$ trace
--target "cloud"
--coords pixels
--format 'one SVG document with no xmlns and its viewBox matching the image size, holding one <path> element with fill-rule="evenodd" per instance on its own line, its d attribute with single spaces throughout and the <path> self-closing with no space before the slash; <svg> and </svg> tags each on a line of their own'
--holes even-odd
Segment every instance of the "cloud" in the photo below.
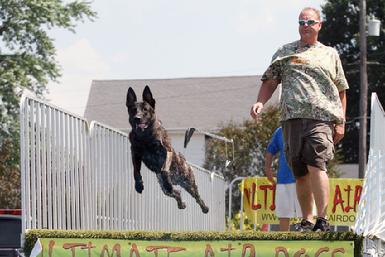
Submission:
<svg viewBox="0 0 385 257">
<path fill-rule="evenodd" d="M 53 104 L 71 112 L 81 115 L 83 114 L 92 80 L 105 78 L 108 76 L 110 69 L 109 65 L 104 61 L 103 57 L 91 44 L 88 40 L 83 38 L 76 41 L 72 44 L 65 48 L 58 49 L 57 59 L 62 69 L 63 76 L 59 79 L 59 83 L 50 83 L 48 86 L 49 94 L 46 96 Z"/>
<path fill-rule="evenodd" d="M 59 62 L 65 71 L 65 72 L 87 73 L 95 74 L 106 73 L 109 71 L 109 67 L 103 60 L 102 56 L 98 53 L 96 49 L 92 47 L 92 46 L 88 40 L 83 38 L 84 39 L 80 39 L 71 45 L 63 49 L 59 49 L 57 57 Z"/>
<path fill-rule="evenodd" d="M 129 53 L 125 50 L 121 50 L 123 51 L 119 51 L 112 54 L 111 58 L 110 58 L 112 63 L 121 64 L 125 63 L 129 61 Z"/>
<path fill-rule="evenodd" d="M 265 1 L 243 0 L 239 0 L 238 15 L 235 17 L 234 24 L 236 31 L 242 35 L 249 36 L 258 35 L 262 36 L 264 32 L 268 33 L 272 30 L 277 31 L 287 27 L 286 23 L 290 22 L 290 18 L 296 19 L 301 9 L 305 7 L 311 6 L 319 9 L 321 4 L 325 1 L 323 0 L 295 0 L 291 1 L 273 0 Z"/>
<path fill-rule="evenodd" d="M 271 12 L 269 7 L 256 1 L 243 0 L 239 2 L 238 16 L 237 14 L 235 22 L 235 27 L 238 32 L 243 35 L 254 35 L 258 32 L 265 29 L 271 25 L 268 25 L 274 22 L 274 16 Z"/>
</svg>

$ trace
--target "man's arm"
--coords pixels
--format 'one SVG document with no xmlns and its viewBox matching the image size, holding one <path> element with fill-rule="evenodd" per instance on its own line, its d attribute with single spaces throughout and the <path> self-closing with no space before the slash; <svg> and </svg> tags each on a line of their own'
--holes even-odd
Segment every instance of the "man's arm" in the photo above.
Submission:
<svg viewBox="0 0 385 257">
<path fill-rule="evenodd" d="M 280 82 L 277 80 L 266 80 L 262 83 L 258 96 L 257 101 L 252 107 L 250 111 L 250 114 L 255 120 L 261 112 L 265 103 L 269 100 Z"/>
<path fill-rule="evenodd" d="M 333 140 L 334 144 L 336 144 L 344 137 L 345 127 L 345 121 L 341 124 L 336 124 L 335 127 L 335 131 Z M 344 119 L 346 116 L 346 101 L 347 103 L 346 95 L 346 91 L 344 90 L 339 92 L 339 97 L 341 101 L 343 113 Z"/>
<path fill-rule="evenodd" d="M 266 152 L 265 156 L 265 160 L 264 171 L 265 175 L 271 183 L 275 184 L 274 175 L 273 171 L 272 170 L 272 165 L 273 157 L 272 153 L 268 152 Z"/>
</svg>

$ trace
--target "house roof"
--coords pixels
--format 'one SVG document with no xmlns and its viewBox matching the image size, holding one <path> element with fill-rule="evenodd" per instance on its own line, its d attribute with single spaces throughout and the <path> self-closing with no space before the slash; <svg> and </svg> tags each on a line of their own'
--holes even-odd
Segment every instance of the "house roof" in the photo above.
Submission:
<svg viewBox="0 0 385 257">
<path fill-rule="evenodd" d="M 229 77 L 186 78 L 170 79 L 113 80 L 94 80 L 92 83 L 84 115 L 87 120 L 95 120 L 111 126 L 117 128 L 125 130 L 129 127 L 126 107 L 125 105 L 127 88 L 132 87 L 140 101 L 145 84 L 149 86 L 156 101 L 156 108 L 158 117 L 162 122 L 163 126 L 168 129 L 185 129 L 189 127 L 193 127 L 204 130 L 213 130 L 217 128 L 222 124 L 231 121 L 242 122 L 246 119 L 250 119 L 249 111 L 251 106 L 256 100 L 259 89 L 261 83 L 260 76 L 234 76 Z M 276 92 L 270 102 L 277 103 L 279 93 Z"/>
</svg>

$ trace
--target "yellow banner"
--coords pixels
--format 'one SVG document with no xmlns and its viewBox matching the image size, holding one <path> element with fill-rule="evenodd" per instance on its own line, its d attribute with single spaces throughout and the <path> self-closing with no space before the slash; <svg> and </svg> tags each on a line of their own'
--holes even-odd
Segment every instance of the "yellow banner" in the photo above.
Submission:
<svg viewBox="0 0 385 257">
<path fill-rule="evenodd" d="M 362 191 L 363 179 L 349 179 L 335 178 L 330 180 L 330 194 L 328 208 L 328 218 L 331 224 L 336 225 L 343 225 L 350 226 L 355 223 L 356 214 L 358 206 Z"/>
<path fill-rule="evenodd" d="M 275 186 L 265 177 L 251 177 L 243 180 L 240 186 L 240 189 L 243 194 L 243 202 L 244 210 L 250 222 L 256 224 L 279 224 L 278 218 L 275 215 Z M 363 179 L 330 178 L 330 195 L 327 215 L 331 225 L 350 226 L 354 224 L 359 200 L 361 195 Z"/>
<path fill-rule="evenodd" d="M 315 240 L 299 241 L 262 240 L 258 241 L 254 240 L 241 240 L 228 241 L 224 240 L 210 241 L 176 241 L 136 240 L 81 238 L 42 238 L 37 241 L 30 257 L 155 257 L 193 257 L 197 256 L 208 257 L 266 257 L 289 256 L 319 256 L 354 257 L 354 241 L 319 241 Z"/>
</svg>

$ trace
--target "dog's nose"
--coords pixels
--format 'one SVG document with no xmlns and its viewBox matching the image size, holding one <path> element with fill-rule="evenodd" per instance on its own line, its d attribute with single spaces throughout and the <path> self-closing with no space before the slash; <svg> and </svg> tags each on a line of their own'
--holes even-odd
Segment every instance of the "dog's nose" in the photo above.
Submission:
<svg viewBox="0 0 385 257">
<path fill-rule="evenodd" d="M 136 123 L 140 123 L 141 119 L 139 117 L 135 117 L 134 119 Z"/>
</svg>

